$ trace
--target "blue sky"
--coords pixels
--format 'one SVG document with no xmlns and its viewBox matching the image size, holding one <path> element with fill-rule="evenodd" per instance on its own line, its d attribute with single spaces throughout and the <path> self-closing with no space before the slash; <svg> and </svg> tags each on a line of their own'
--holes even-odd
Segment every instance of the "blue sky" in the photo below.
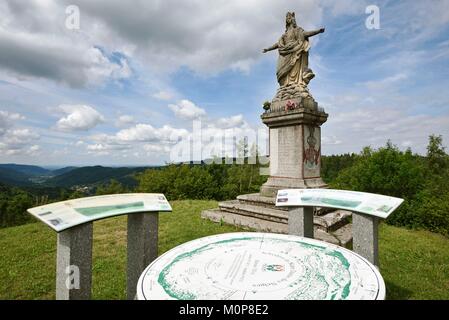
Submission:
<svg viewBox="0 0 449 320">
<path fill-rule="evenodd" d="M 307 30 L 324 26 L 327 31 L 311 40 L 310 64 L 316 75 L 310 85 L 311 93 L 330 116 L 322 128 L 322 153 L 327 154 L 358 152 L 365 146 L 380 147 L 389 139 L 401 149 L 411 147 L 414 152 L 425 153 L 428 134 L 442 134 L 446 146 L 449 135 L 449 1 L 365 1 L 355 0 L 291 1 L 287 0 L 267 1 L 86 1 L 11 1 L 0 1 L 0 161 L 46 165 L 141 165 L 160 164 L 172 159 L 173 137 L 194 137 L 193 121 L 202 121 L 204 146 L 212 148 L 209 138 L 222 136 L 225 130 L 233 129 L 238 137 L 264 129 L 260 119 L 263 101 L 272 99 L 277 88 L 276 71 L 277 52 L 262 54 L 262 49 L 275 43 L 283 32 L 286 11 L 296 11 L 297 23 Z M 380 12 L 380 29 L 368 29 L 364 23 L 369 15 L 364 12 L 368 5 L 378 5 Z M 80 14 L 80 29 L 71 30 L 66 27 L 67 5 L 76 4 Z"/>
</svg>

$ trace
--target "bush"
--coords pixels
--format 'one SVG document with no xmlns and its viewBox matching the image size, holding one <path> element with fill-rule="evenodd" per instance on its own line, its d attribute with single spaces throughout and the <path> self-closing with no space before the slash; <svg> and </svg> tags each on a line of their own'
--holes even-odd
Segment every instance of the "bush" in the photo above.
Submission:
<svg viewBox="0 0 449 320">
<path fill-rule="evenodd" d="M 176 165 L 172 164 L 160 169 L 150 169 L 137 176 L 139 192 L 145 192 L 164 193 L 169 200 L 188 199 L 209 199 L 222 200 L 235 198 L 237 195 L 259 191 L 261 185 L 266 181 L 266 177 L 260 175 L 259 170 L 260 166 L 256 164 L 227 165 L 223 164 L 197 165 Z"/>
<path fill-rule="evenodd" d="M 6 227 L 18 225 L 33 221 L 32 216 L 25 211 L 31 207 L 35 204 L 36 200 L 32 195 L 24 191 L 17 188 L 12 188 L 0 185 L 0 227 Z"/>
<path fill-rule="evenodd" d="M 354 165 L 341 171 L 331 184 L 333 188 L 375 193 L 403 198 L 405 202 L 386 220 L 389 224 L 414 228 L 420 228 L 449 235 L 449 172 L 444 166 L 447 162 L 447 155 L 443 154 L 445 149 L 434 145 L 443 141 L 432 136 L 429 139 L 430 151 L 426 158 L 412 154 L 410 149 L 404 152 L 400 151 L 397 147 L 388 142 L 386 146 L 375 151 L 368 147 L 359 155 Z"/>
</svg>

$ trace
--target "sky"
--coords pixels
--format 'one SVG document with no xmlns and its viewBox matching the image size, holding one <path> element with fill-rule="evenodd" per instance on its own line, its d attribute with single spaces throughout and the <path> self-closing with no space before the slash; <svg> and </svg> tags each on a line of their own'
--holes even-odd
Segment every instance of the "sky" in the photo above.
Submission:
<svg viewBox="0 0 449 320">
<path fill-rule="evenodd" d="M 382 147 L 389 139 L 402 150 L 410 147 L 413 152 L 425 154 L 429 134 L 442 135 L 445 147 L 449 138 L 449 0 L 420 1 L 308 0 L 190 0 L 135 0 L 131 1 L 109 0 L 0 0 L 0 163 L 18 163 L 42 165 L 156 165 L 188 158 L 182 143 L 201 137 L 189 156 L 206 158 L 208 154 L 217 154 L 218 147 L 231 133 L 238 139 L 249 135 L 263 153 L 266 147 L 266 128 L 260 120 L 263 102 L 273 98 L 278 87 L 276 76 L 277 51 L 262 54 L 262 49 L 275 44 L 285 29 L 285 13 L 295 11 L 297 23 L 307 31 L 325 26 L 326 32 L 311 39 L 310 65 L 316 75 L 309 87 L 314 98 L 330 116 L 322 128 L 322 153 L 326 155 L 360 151 L 365 146 Z M 368 28 L 366 22 L 373 13 L 366 8 L 374 4 L 379 10 L 379 28 Z"/>
</svg>

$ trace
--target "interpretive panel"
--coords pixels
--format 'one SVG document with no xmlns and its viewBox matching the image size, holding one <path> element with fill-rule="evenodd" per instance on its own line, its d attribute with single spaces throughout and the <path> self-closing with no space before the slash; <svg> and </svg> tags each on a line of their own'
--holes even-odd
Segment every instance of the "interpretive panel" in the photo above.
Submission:
<svg viewBox="0 0 449 320">
<path fill-rule="evenodd" d="M 119 194 L 89 197 L 77 199 L 54 203 L 29 209 L 28 212 L 49 226 L 56 231 L 59 232 L 77 225 L 91 221 L 119 215 L 133 213 L 156 212 L 172 211 L 172 208 L 163 194 L 134 193 L 132 194 Z"/>
<path fill-rule="evenodd" d="M 362 213 L 386 219 L 404 200 L 399 198 L 375 194 L 350 191 L 326 189 L 289 189 L 287 190 L 279 190 L 277 195 L 276 206 L 310 206 L 336 208 Z"/>
</svg>

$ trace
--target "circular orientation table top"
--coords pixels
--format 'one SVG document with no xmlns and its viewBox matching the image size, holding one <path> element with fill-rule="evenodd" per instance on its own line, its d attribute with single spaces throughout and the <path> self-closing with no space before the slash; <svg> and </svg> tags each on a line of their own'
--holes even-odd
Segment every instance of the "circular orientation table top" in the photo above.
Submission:
<svg viewBox="0 0 449 320">
<path fill-rule="evenodd" d="M 265 233 L 229 233 L 205 237 L 188 242 L 169 250 L 158 258 L 146 268 L 140 277 L 137 287 L 137 299 L 146 300 L 163 300 L 167 299 L 186 300 L 302 300 L 306 299 L 321 300 L 345 300 L 349 299 L 368 300 L 385 299 L 385 285 L 382 277 L 376 267 L 359 255 L 347 249 L 318 240 L 289 235 Z"/>
</svg>

